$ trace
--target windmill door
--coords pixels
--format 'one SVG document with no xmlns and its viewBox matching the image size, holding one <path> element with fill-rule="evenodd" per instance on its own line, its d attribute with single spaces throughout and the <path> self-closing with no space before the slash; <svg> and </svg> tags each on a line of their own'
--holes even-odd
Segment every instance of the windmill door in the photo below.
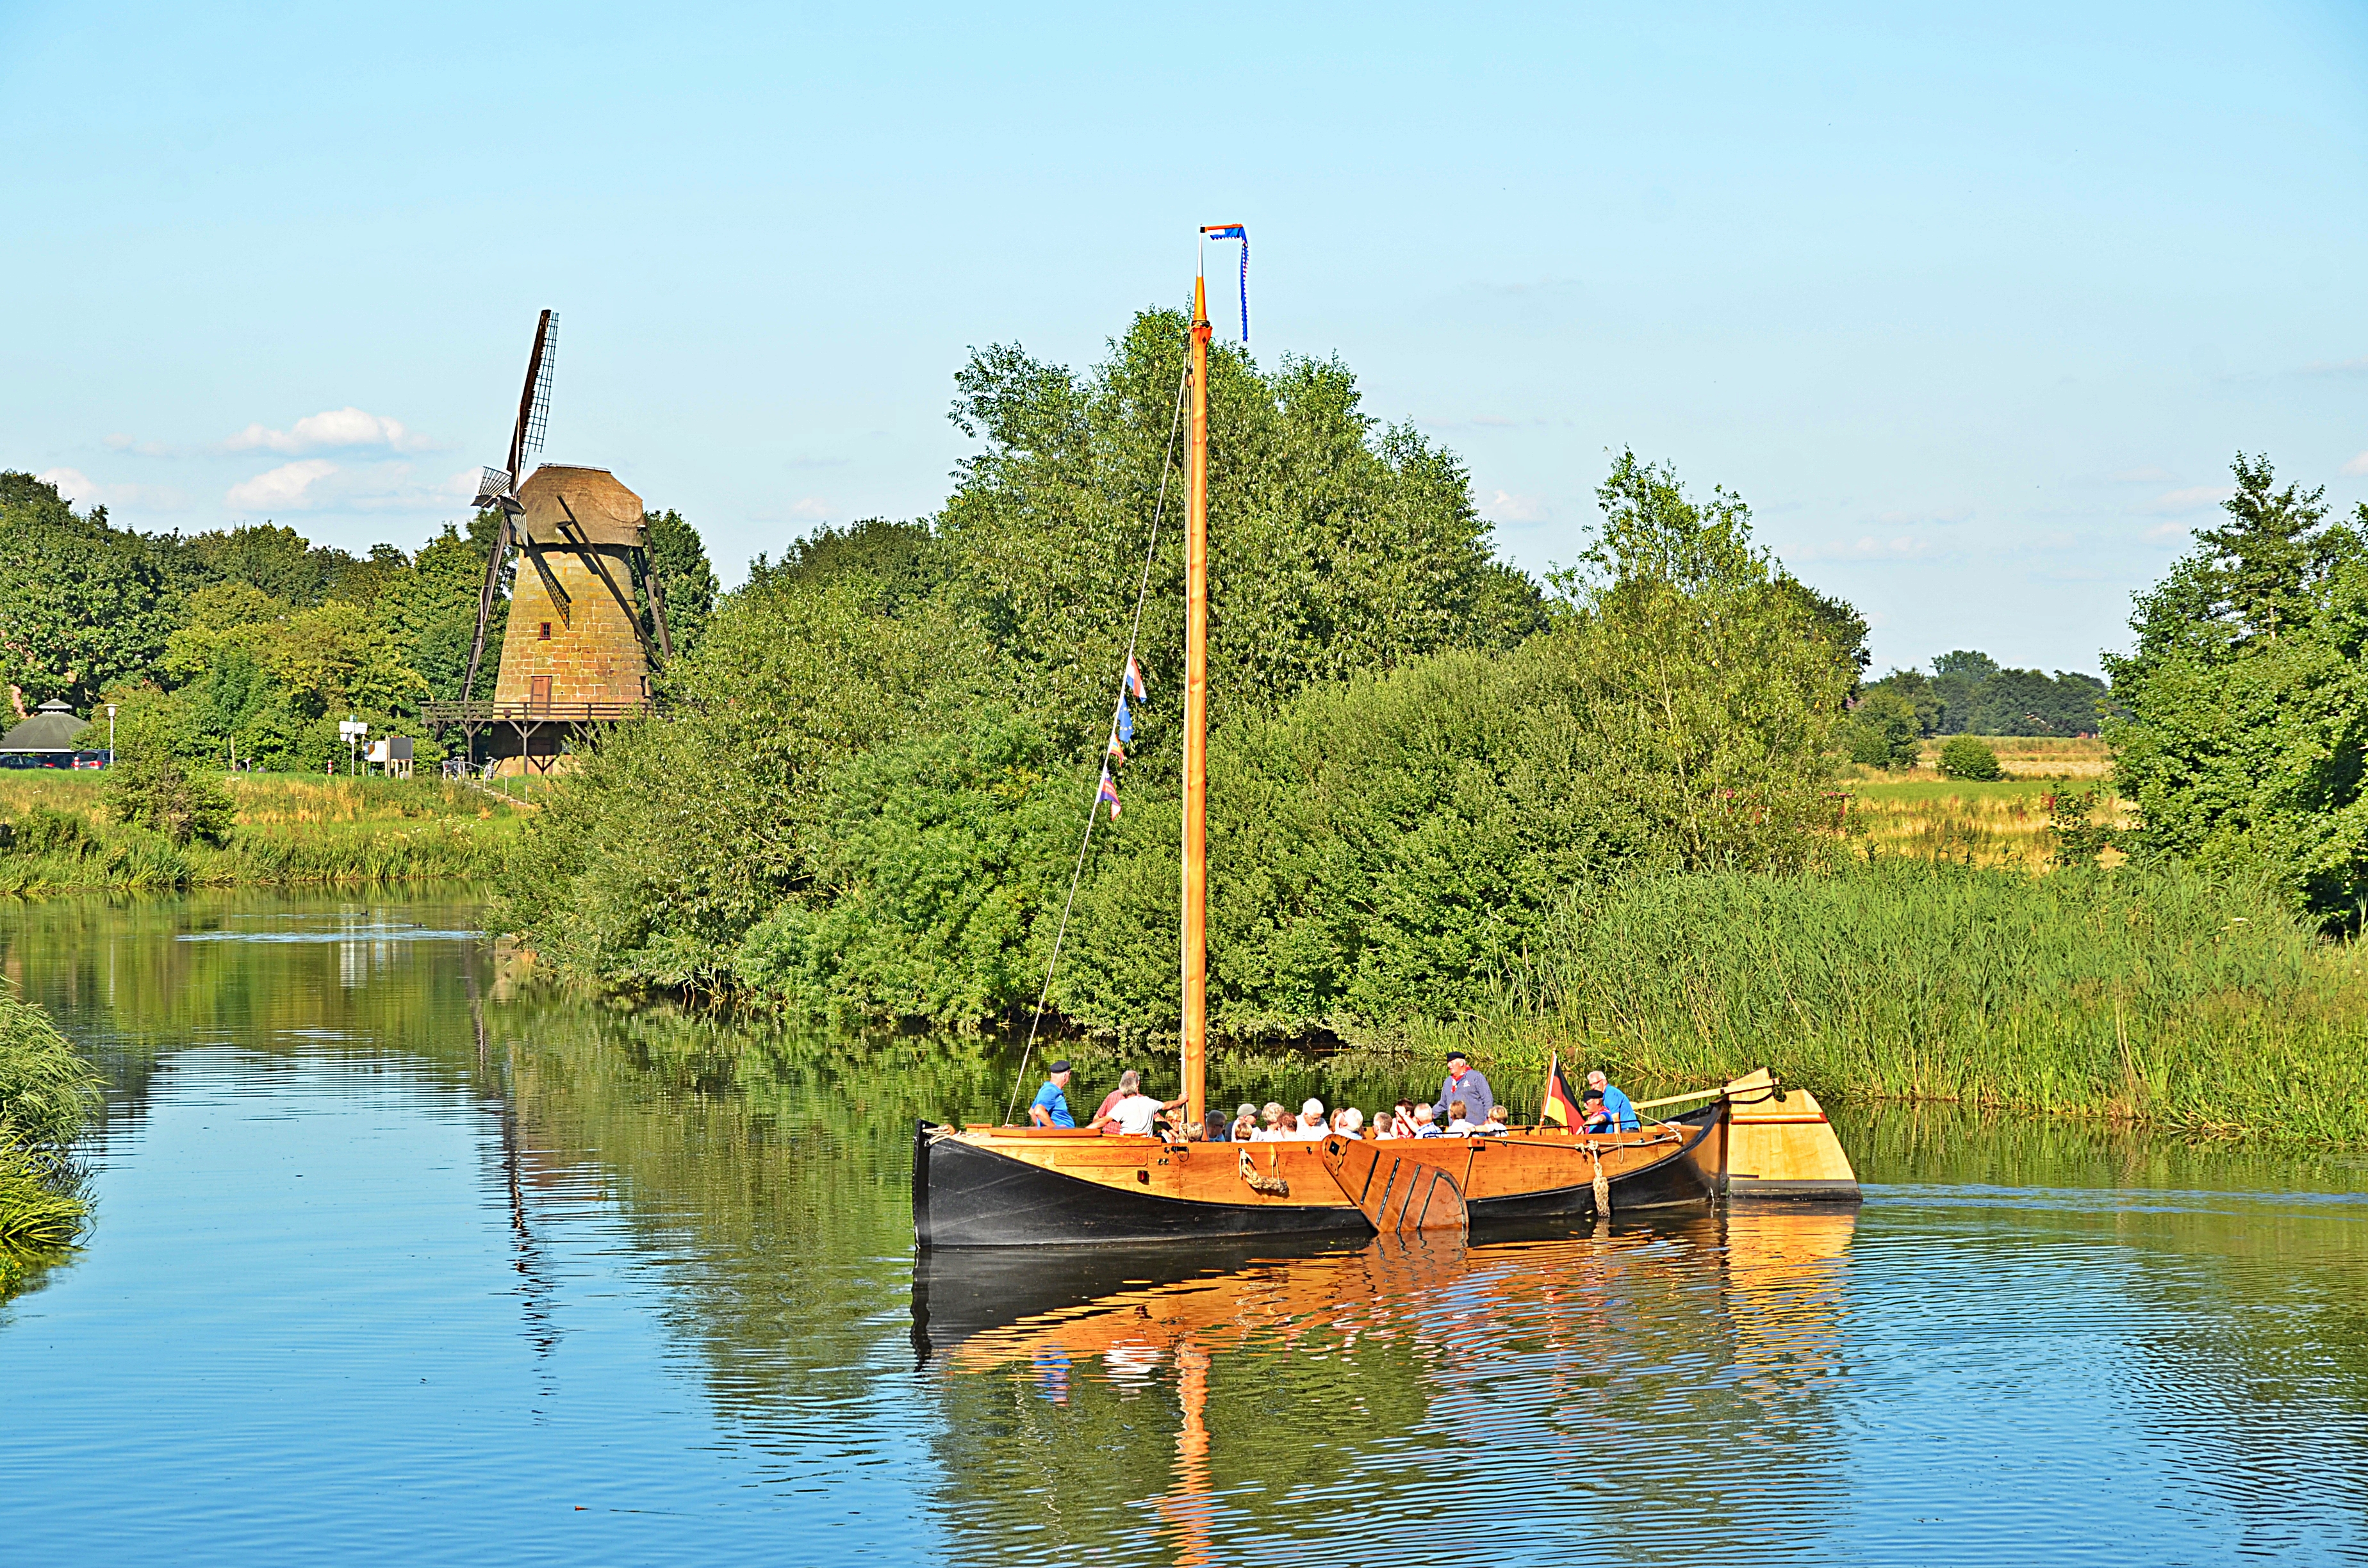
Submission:
<svg viewBox="0 0 2368 1568">
<path fill-rule="evenodd" d="M 529 705 L 539 710 L 546 710 L 550 707 L 552 693 L 552 678 L 549 675 L 529 676 Z"/>
</svg>

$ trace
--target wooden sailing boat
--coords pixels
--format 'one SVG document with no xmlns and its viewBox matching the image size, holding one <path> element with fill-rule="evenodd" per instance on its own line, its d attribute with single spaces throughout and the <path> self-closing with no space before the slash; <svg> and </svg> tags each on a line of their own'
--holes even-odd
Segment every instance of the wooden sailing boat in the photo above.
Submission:
<svg viewBox="0 0 2368 1568">
<path fill-rule="evenodd" d="M 1030 1247 L 1458 1230 L 1476 1221 L 1554 1220 L 1622 1210 L 1705 1207 L 1724 1189 L 1729 1105 L 1723 1094 L 1700 1108 L 1633 1132 L 1587 1136 L 1565 1128 L 1521 1129 L 1508 1135 L 1361 1141 L 1334 1135 L 1308 1142 L 1208 1142 L 1082 1129 L 918 1124 L 914 1152 L 913 1200 L 916 1236 L 924 1247 Z M 1208 360 L 1212 335 L 1204 278 L 1196 278 L 1188 376 L 1190 403 L 1186 512 L 1186 651 L 1182 785 L 1181 1069 L 1187 1127 L 1201 1126 L 1206 1108 L 1206 904 Z"/>
</svg>

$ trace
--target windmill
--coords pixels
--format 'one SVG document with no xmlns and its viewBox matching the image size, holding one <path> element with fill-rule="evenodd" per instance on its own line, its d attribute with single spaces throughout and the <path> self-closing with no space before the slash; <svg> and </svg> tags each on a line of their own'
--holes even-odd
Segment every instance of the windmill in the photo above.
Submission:
<svg viewBox="0 0 2368 1568">
<path fill-rule="evenodd" d="M 648 674 L 673 655 L 662 584 L 651 563 L 642 500 L 605 469 L 545 464 L 526 472 L 543 442 L 550 409 L 557 319 L 548 309 L 539 318 L 505 467 L 484 469 L 474 505 L 499 511 L 460 701 L 423 705 L 430 722 L 461 722 L 473 752 L 478 727 L 489 723 L 496 738 L 491 750 L 505 770 L 514 756 L 517 771 L 551 771 L 568 737 L 591 725 L 643 716 L 652 708 Z M 529 568 L 515 584 L 493 701 L 473 700 L 486 632 L 513 549 Z M 637 582 L 648 595 L 646 625 L 632 590 Z M 515 735 L 515 747 L 503 744 L 503 724 Z"/>
</svg>

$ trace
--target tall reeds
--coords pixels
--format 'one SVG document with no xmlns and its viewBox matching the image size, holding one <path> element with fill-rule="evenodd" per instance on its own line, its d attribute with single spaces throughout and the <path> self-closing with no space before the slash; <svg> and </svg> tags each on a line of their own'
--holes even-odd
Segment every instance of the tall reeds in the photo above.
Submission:
<svg viewBox="0 0 2368 1568">
<path fill-rule="evenodd" d="M 99 1079 L 40 1008 L 25 1002 L 0 982 L 0 1297 L 14 1289 L 30 1270 L 58 1257 L 79 1238 L 91 1214 L 85 1173 L 72 1156 L 72 1145 L 99 1105 Z"/>
<path fill-rule="evenodd" d="M 2009 1116 L 2067 1113 L 2205 1133 L 2240 1133 L 2330 1144 L 2368 1140 L 2368 973 L 2354 949 L 2328 944 L 2265 893 L 2175 870 L 2059 871 L 2046 876 L 1884 858 L 1839 875 L 1787 877 L 1721 874 L 1650 879 L 1574 895 L 1505 986 L 1494 1017 L 1422 1030 L 1416 1043 L 1441 1048 L 1450 1038 L 1508 1069 L 1542 1067 L 1549 1051 L 1657 1083 L 1711 1083 L 1765 1063 L 1822 1093 L 1963 1102 Z"/>
</svg>

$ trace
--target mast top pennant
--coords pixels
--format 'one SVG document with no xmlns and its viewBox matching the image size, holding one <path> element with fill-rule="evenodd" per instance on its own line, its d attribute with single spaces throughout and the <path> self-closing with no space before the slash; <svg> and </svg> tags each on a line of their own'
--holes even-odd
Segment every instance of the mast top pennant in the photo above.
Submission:
<svg viewBox="0 0 2368 1568">
<path fill-rule="evenodd" d="M 1201 233 L 1203 240 L 1238 240 L 1242 245 L 1239 278 L 1242 341 L 1247 344 L 1249 335 L 1247 287 L 1247 270 L 1249 263 L 1249 244 L 1246 224 L 1233 224 L 1201 225 Z"/>
</svg>

